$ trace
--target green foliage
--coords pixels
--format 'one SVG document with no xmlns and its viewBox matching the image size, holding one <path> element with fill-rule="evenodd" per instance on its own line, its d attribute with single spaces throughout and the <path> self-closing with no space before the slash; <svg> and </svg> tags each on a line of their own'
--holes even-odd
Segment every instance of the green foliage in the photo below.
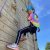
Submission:
<svg viewBox="0 0 50 50">
<path fill-rule="evenodd" d="M 50 50 L 50 43 L 49 41 L 46 45 L 46 46 L 45 50 Z"/>
</svg>

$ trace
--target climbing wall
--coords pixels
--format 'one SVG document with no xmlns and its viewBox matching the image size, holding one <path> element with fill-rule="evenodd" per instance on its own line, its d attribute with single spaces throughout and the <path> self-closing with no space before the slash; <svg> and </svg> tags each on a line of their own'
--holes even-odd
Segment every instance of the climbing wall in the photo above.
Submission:
<svg viewBox="0 0 50 50">
<path fill-rule="evenodd" d="M 16 13 L 15 15 L 16 12 L 14 8 L 13 10 L 12 4 L 14 4 L 14 0 L 9 1 L 11 0 L 0 0 L 0 50 L 8 50 L 6 47 L 7 44 L 15 42 L 16 37 L 18 29 L 18 22 L 16 18 Z"/>
<path fill-rule="evenodd" d="M 10 0 L 12 1 L 8 0 L 0 0 L 0 50 L 11 50 L 7 48 L 6 49 L 6 45 L 10 43 L 14 43 L 17 35 L 17 32 L 18 30 L 23 28 L 29 25 L 28 21 L 27 20 L 27 16 L 28 14 L 26 12 L 26 8 L 25 1 L 28 3 L 28 0 L 20 0 L 16 0 L 16 2 L 15 4 L 15 0 Z M 37 47 L 36 49 L 34 48 L 38 46 L 34 44 L 38 43 L 37 42 L 37 40 L 35 43 L 35 37 L 36 39 L 35 35 L 31 35 L 30 33 L 27 33 L 26 38 L 28 39 L 26 41 L 22 42 L 19 43 L 19 49 L 22 50 L 37 50 Z"/>
</svg>

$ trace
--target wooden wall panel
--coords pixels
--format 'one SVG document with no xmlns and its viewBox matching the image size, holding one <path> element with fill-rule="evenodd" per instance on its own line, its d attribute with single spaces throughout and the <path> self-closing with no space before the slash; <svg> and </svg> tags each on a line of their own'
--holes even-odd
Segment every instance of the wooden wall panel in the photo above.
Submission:
<svg viewBox="0 0 50 50">
<path fill-rule="evenodd" d="M 2 10 L 1 12 L 0 23 L 0 49 L 3 50 L 10 50 L 5 48 L 7 47 L 4 45 L 8 43 L 5 42 L 11 43 L 15 42 L 17 34 L 18 28 L 18 26 L 16 25 L 18 25 L 16 17 L 16 13 L 15 12 L 12 8 L 11 6 L 14 2 L 14 0 L 9 1 L 11 0 L 9 0 L 5 1 L 7 0 L 0 0 L 0 11 L 3 5 L 4 5 L 4 6 Z M 4 3 L 6 1 L 6 2 L 5 6 Z"/>
<path fill-rule="evenodd" d="M 5 16 L 8 16 L 6 15 L 4 16 L 3 14 L 1 18 L 0 17 L 0 21 L 1 21 L 7 25 L 16 32 L 17 32 L 17 26 L 11 23 Z"/>
<path fill-rule="evenodd" d="M 17 0 L 17 11 L 20 16 L 20 21 L 21 25 L 20 23 L 20 28 L 24 28 L 24 27 L 28 26 L 27 16 L 27 12 L 26 14 L 25 10 L 23 11 L 21 10 L 26 8 L 26 6 L 25 8 L 21 0 Z M 22 4 L 21 5 L 21 3 L 22 3 Z"/>
<path fill-rule="evenodd" d="M 1 29 L 0 32 L 0 40 L 10 43 L 16 42 L 15 41 L 16 38 L 12 36 L 11 36 L 3 31 Z"/>
<path fill-rule="evenodd" d="M 0 29 L 9 34 L 15 37 L 16 37 L 16 34 L 18 34 L 14 31 L 7 25 L 1 21 L 0 22 Z"/>
<path fill-rule="evenodd" d="M 13 25 L 17 26 L 18 22 L 19 21 L 17 21 L 13 18 L 3 9 L 2 11 L 2 15 L 6 17 Z"/>
<path fill-rule="evenodd" d="M 0 42 L 0 50 L 10 50 L 12 49 L 8 49 L 6 46 L 8 43 L 1 41 Z"/>
</svg>

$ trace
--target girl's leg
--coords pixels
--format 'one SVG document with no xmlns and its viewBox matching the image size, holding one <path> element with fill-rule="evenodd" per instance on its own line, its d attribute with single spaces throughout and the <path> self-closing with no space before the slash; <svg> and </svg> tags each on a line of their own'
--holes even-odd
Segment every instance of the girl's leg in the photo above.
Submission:
<svg viewBox="0 0 50 50">
<path fill-rule="evenodd" d="M 31 35 L 32 34 L 33 35 L 34 33 L 36 38 L 35 39 L 36 42 L 37 40 L 37 35 L 36 35 L 37 27 L 33 26 L 35 27 L 32 27 Z"/>
<path fill-rule="evenodd" d="M 22 30 L 19 30 L 17 36 L 15 43 L 18 45 L 19 42 L 22 34 Z"/>
<path fill-rule="evenodd" d="M 20 40 L 22 34 L 24 33 L 30 32 L 30 26 L 29 26 L 27 27 L 26 27 L 18 31 L 17 37 L 15 43 L 8 45 L 6 46 L 9 48 L 13 49 L 17 48 Z M 25 35 L 27 34 L 23 34 Z"/>
<path fill-rule="evenodd" d="M 26 27 L 18 31 L 17 37 L 15 42 L 18 46 L 22 33 L 25 37 L 26 35 L 26 33 L 31 31 L 29 31 L 30 27 L 29 25 L 28 27 Z"/>
<path fill-rule="evenodd" d="M 18 48 L 18 44 L 20 40 L 22 33 L 23 30 L 19 30 L 17 36 L 15 43 L 7 45 L 8 48 L 13 49 Z"/>
</svg>

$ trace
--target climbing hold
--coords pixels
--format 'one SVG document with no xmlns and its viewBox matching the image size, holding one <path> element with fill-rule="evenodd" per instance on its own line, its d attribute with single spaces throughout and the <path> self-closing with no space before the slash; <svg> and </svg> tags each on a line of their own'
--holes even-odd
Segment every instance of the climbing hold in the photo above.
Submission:
<svg viewBox="0 0 50 50">
<path fill-rule="evenodd" d="M 15 50 L 19 50 L 19 46 L 18 48 L 13 49 Z"/>
</svg>

